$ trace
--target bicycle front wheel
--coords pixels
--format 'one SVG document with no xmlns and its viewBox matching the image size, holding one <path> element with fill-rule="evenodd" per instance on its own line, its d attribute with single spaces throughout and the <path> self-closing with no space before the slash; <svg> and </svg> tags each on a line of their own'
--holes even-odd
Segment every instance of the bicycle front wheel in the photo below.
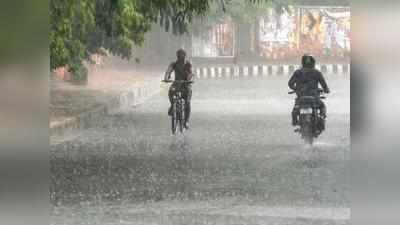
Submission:
<svg viewBox="0 0 400 225">
<path fill-rule="evenodd" d="M 177 117 L 176 104 L 173 104 L 172 107 L 171 125 L 171 128 L 172 134 L 175 134 L 177 130 Z"/>
<path fill-rule="evenodd" d="M 177 111 L 177 121 L 179 129 L 179 130 L 182 134 L 184 131 L 184 117 L 183 106 L 182 104 L 178 104 Z"/>
</svg>

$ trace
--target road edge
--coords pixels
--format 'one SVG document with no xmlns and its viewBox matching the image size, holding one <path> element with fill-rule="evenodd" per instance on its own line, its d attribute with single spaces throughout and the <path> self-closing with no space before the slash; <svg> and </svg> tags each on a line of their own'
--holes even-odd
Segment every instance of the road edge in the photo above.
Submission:
<svg viewBox="0 0 400 225">
<path fill-rule="evenodd" d="M 61 137 L 69 133 L 76 133 L 73 131 L 83 130 L 89 128 L 93 126 L 93 122 L 106 115 L 112 114 L 124 108 L 132 108 L 140 105 L 144 103 L 151 97 L 155 95 L 161 91 L 160 82 L 161 78 L 153 78 L 147 81 L 141 86 L 136 85 L 129 88 L 116 94 L 108 101 L 100 105 L 98 105 L 74 117 L 64 119 L 63 121 L 58 121 L 50 122 L 49 126 L 50 130 L 50 143 L 53 139 L 57 143 L 65 141 Z"/>
</svg>

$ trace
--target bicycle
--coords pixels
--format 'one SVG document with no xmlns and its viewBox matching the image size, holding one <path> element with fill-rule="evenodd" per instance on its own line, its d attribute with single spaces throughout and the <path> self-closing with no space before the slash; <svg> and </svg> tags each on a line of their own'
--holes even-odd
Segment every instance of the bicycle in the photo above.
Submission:
<svg viewBox="0 0 400 225">
<path fill-rule="evenodd" d="M 184 133 L 185 113 L 185 100 L 183 97 L 182 89 L 183 88 L 179 87 L 174 91 L 173 92 L 173 97 L 171 113 L 171 128 L 172 134 L 176 134 L 177 129 L 179 128 L 180 133 Z M 192 84 L 193 82 L 194 81 L 176 80 L 177 81 L 169 80 L 162 80 L 162 82 L 169 83 L 177 84 L 181 85 L 186 84 Z"/>
</svg>

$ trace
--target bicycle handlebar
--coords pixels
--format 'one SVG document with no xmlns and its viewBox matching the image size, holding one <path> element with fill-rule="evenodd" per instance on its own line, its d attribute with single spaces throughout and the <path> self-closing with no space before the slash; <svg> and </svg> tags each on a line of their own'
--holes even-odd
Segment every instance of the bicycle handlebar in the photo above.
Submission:
<svg viewBox="0 0 400 225">
<path fill-rule="evenodd" d="M 172 80 L 163 80 L 160 82 L 171 83 L 190 83 L 188 84 L 193 83 L 194 83 L 194 81 L 190 81 L 180 80 L 174 80 L 176 81 Z"/>
<path fill-rule="evenodd" d="M 296 92 L 294 89 L 293 91 L 289 91 L 288 94 L 292 94 L 296 93 Z M 319 94 L 320 93 L 324 93 L 324 90 L 322 89 L 318 89 Z"/>
</svg>

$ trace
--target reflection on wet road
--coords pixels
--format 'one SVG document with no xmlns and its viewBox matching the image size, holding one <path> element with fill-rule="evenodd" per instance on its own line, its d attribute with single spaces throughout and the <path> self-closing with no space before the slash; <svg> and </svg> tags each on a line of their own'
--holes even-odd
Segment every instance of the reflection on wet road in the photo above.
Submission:
<svg viewBox="0 0 400 225">
<path fill-rule="evenodd" d="M 79 138 L 53 147 L 51 161 L 53 217 L 53 224 L 311 224 L 347 224 L 349 219 L 348 200 L 349 188 L 347 171 L 350 145 L 349 96 L 349 80 L 342 78 L 329 79 L 332 92 L 327 101 L 329 112 L 327 130 L 312 149 L 305 147 L 290 125 L 290 112 L 293 101 L 292 96 L 287 95 L 286 79 L 275 78 L 266 80 L 199 81 L 194 85 L 192 127 L 185 135 L 171 136 L 166 110 L 168 106 L 166 90 L 140 107 L 103 118 L 97 126 L 81 133 Z"/>
</svg>

